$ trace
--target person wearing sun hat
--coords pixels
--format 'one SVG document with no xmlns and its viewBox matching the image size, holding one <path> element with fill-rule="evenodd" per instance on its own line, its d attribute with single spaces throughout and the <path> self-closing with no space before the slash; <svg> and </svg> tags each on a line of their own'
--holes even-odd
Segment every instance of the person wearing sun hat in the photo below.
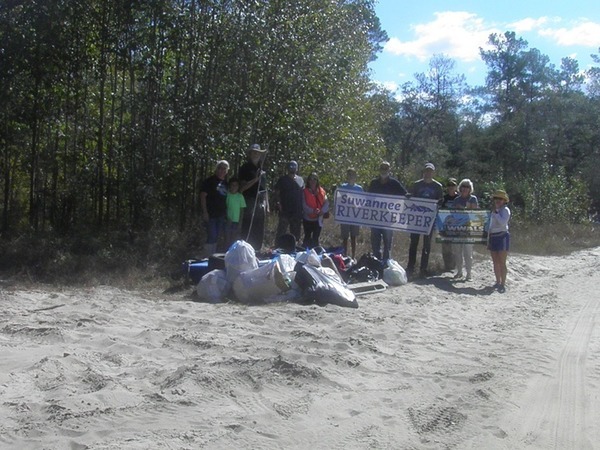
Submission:
<svg viewBox="0 0 600 450">
<path fill-rule="evenodd" d="M 247 149 L 248 160 L 240 168 L 238 174 L 238 178 L 240 182 L 240 191 L 244 196 L 247 207 L 245 208 L 241 227 L 241 235 L 257 252 L 261 250 L 264 239 L 266 215 L 268 211 L 268 200 L 266 174 L 263 169 L 263 165 L 266 149 L 262 149 L 259 144 L 253 144 Z"/>
<path fill-rule="evenodd" d="M 509 198 L 508 194 L 503 190 L 496 190 L 492 197 L 492 208 L 488 233 L 488 248 L 491 254 L 496 282 L 494 286 L 501 293 L 505 292 L 505 287 L 507 272 L 507 257 L 510 246 L 509 222 L 511 217 L 511 213 L 507 205 Z"/>
</svg>

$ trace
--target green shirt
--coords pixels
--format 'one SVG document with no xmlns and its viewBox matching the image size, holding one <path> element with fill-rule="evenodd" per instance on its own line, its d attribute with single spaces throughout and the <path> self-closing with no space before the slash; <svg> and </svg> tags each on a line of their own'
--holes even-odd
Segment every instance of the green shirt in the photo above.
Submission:
<svg viewBox="0 0 600 450">
<path fill-rule="evenodd" d="M 226 198 L 227 210 L 227 217 L 230 221 L 235 223 L 239 223 L 240 221 L 241 210 L 246 207 L 246 203 L 243 194 L 239 193 L 228 193 Z"/>
</svg>

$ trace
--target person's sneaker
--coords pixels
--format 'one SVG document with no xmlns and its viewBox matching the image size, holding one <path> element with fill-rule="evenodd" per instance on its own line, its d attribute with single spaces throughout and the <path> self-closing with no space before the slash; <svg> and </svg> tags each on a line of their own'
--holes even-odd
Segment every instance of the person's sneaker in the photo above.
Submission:
<svg viewBox="0 0 600 450">
<path fill-rule="evenodd" d="M 492 287 L 494 290 L 498 289 L 501 285 L 500 283 L 496 282 Z"/>
<path fill-rule="evenodd" d="M 498 287 L 498 292 L 500 293 L 504 293 L 506 290 L 504 285 L 502 284 L 501 283 Z"/>
<path fill-rule="evenodd" d="M 463 273 L 462 272 L 458 272 L 452 277 L 455 279 L 459 279 L 463 277 Z"/>
<path fill-rule="evenodd" d="M 472 279 L 472 277 L 470 273 L 467 273 L 466 277 L 465 278 L 466 281 L 471 281 Z"/>
</svg>

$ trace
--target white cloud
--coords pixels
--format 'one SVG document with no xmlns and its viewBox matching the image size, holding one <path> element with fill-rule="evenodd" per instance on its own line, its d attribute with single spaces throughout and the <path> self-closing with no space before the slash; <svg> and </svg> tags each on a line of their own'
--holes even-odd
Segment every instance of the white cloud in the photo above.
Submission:
<svg viewBox="0 0 600 450">
<path fill-rule="evenodd" d="M 499 29 L 485 24 L 483 19 L 472 13 L 471 12 L 437 12 L 433 21 L 428 23 L 413 25 L 412 28 L 416 36 L 415 40 L 404 42 L 397 38 L 393 37 L 385 44 L 384 51 L 397 55 L 402 55 L 416 58 L 422 61 L 428 60 L 435 54 L 442 54 L 461 61 L 474 61 L 479 59 L 479 47 L 485 47 L 490 33 L 502 33 Z"/>
<path fill-rule="evenodd" d="M 489 35 L 493 33 L 502 34 L 506 31 L 514 31 L 518 36 L 535 33 L 544 38 L 552 40 L 559 46 L 582 46 L 596 48 L 600 47 L 600 23 L 584 19 L 569 26 L 560 25 L 564 22 L 561 18 L 544 16 L 536 18 L 530 17 L 504 24 L 494 24 L 487 22 L 481 17 L 476 14 L 463 11 L 434 12 L 435 19 L 426 23 L 414 24 L 410 27 L 415 39 L 403 41 L 396 37 L 392 37 L 384 46 L 384 51 L 393 55 L 411 57 L 421 61 L 427 61 L 435 54 L 443 54 L 458 61 L 471 62 L 480 60 L 480 47 L 486 48 Z"/>
<path fill-rule="evenodd" d="M 382 81 L 384 82 L 380 82 L 376 83 L 378 84 L 387 90 L 391 92 L 396 92 L 398 89 L 398 83 L 397 83 L 393 81 Z"/>
<path fill-rule="evenodd" d="M 596 23 L 588 20 L 573 25 L 569 28 L 564 27 L 558 28 L 546 28 L 540 29 L 539 34 L 555 41 L 557 45 L 566 47 L 571 46 L 575 46 L 596 47 L 600 46 L 600 23 Z"/>
<path fill-rule="evenodd" d="M 551 19 L 547 17 L 542 17 L 538 18 L 527 18 L 511 23 L 507 24 L 507 30 L 513 31 L 517 34 L 528 32 L 534 30 L 539 29 L 546 25 L 550 22 L 558 21 L 561 19 Z"/>
</svg>

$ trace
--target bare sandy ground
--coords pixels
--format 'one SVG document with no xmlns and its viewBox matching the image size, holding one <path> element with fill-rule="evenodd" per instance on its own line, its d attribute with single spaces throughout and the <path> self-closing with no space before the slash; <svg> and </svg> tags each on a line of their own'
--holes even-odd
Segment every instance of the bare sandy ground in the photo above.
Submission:
<svg viewBox="0 0 600 450">
<path fill-rule="evenodd" d="M 195 302 L 191 293 L 131 292 L 106 286 L 84 289 L 0 287 L 0 448 L 7 449 L 230 449 L 577 449 L 600 448 L 600 294 L 600 248 L 561 257 L 510 256 L 508 291 L 502 295 L 492 290 L 491 261 L 476 263 L 473 282 L 452 282 L 449 274 L 359 297 L 359 309 L 278 304 L 251 307 L 233 303 L 215 305 Z"/>
</svg>

